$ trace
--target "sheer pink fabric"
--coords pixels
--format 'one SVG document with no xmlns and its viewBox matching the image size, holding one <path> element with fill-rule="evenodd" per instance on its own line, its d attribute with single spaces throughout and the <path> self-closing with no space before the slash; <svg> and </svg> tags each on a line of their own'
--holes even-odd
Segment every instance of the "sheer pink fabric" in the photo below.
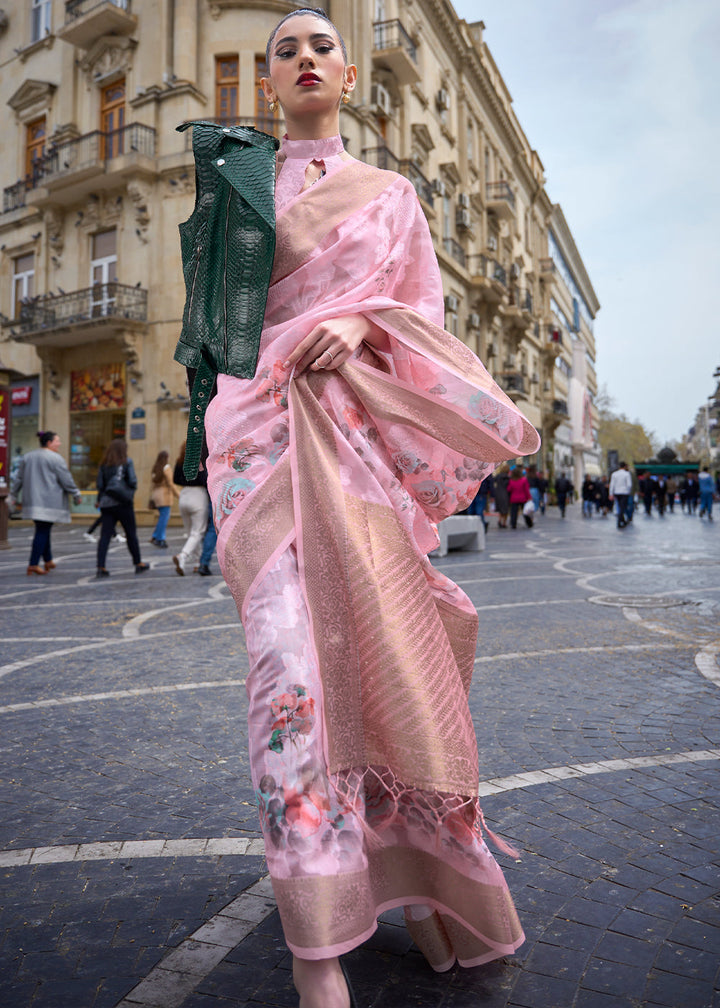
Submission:
<svg viewBox="0 0 720 1008">
<path fill-rule="evenodd" d="M 469 350 L 443 330 L 442 289 L 428 228 L 413 189 L 404 178 L 357 163 L 325 140 L 322 147 L 284 145 L 277 189 L 277 249 L 256 378 L 245 381 L 222 375 L 207 417 L 209 485 L 219 531 L 217 555 L 244 622 L 250 661 L 250 757 L 268 860 L 288 944 L 300 957 L 323 958 L 352 948 L 373 932 L 378 912 L 390 906 L 422 903 L 436 907 L 462 925 L 469 940 L 457 957 L 468 965 L 514 950 L 523 938 L 502 874 L 481 838 L 482 814 L 477 801 L 477 748 L 467 702 L 477 631 L 477 614 L 463 592 L 429 564 L 426 554 L 438 543 L 434 523 L 469 504 L 480 482 L 499 461 L 537 450 L 538 436 Z M 381 350 L 362 349 L 337 371 L 290 373 L 282 365 L 296 344 L 324 319 L 362 311 L 388 335 Z M 325 176 L 307 189 L 307 161 L 322 162 Z"/>
</svg>

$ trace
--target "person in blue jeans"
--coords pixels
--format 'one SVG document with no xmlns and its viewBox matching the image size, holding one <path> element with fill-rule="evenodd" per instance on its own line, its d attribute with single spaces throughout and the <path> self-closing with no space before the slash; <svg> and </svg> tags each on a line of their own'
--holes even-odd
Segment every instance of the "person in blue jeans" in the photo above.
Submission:
<svg viewBox="0 0 720 1008">
<path fill-rule="evenodd" d="M 209 500 L 207 529 L 204 536 L 197 573 L 203 576 L 211 576 L 212 574 L 209 564 L 216 546 L 217 538 L 217 534 L 213 519 L 213 509 L 212 502 Z"/>
<path fill-rule="evenodd" d="M 168 547 L 165 537 L 170 516 L 173 497 L 179 498 L 179 492 L 174 483 L 172 470 L 169 464 L 169 453 L 164 450 L 159 452 L 153 467 L 151 475 L 151 497 L 152 503 L 158 510 L 157 522 L 150 541 L 155 547 L 163 549 Z"/>
<path fill-rule="evenodd" d="M 698 480 L 700 504 L 699 517 L 707 514 L 708 520 L 712 522 L 712 510 L 713 500 L 714 482 L 708 466 L 704 466 L 703 471 L 699 474 Z"/>
</svg>

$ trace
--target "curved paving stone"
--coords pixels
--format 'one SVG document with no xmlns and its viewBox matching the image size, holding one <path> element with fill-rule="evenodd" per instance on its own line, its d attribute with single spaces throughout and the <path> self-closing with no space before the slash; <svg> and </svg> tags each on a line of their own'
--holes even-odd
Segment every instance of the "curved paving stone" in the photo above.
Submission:
<svg viewBox="0 0 720 1008">
<path fill-rule="evenodd" d="M 719 1004 L 720 923 L 718 847 L 720 724 L 720 541 L 716 529 L 682 514 L 640 521 L 620 535 L 609 520 L 582 521 L 573 507 L 563 523 L 552 510 L 529 531 L 490 532 L 485 553 L 454 552 L 435 563 L 463 585 L 481 614 L 481 633 L 470 703 L 479 739 L 483 805 L 488 822 L 519 848 L 518 862 L 501 856 L 528 938 L 515 956 L 489 966 L 434 975 L 409 940 L 398 911 L 385 914 L 374 938 L 346 957 L 360 1004 L 380 1008 L 420 1005 L 447 1008 L 703 1008 Z M 3 649 L 0 658 L 0 723 L 4 772 L 0 784 L 0 1003 L 17 1008 L 211 1008 L 295 1005 L 288 955 L 268 885 L 245 751 L 247 659 L 234 605 L 218 579 L 176 578 L 168 554 L 150 554 L 154 569 L 141 580 L 131 575 L 125 546 L 112 551 L 107 582 L 92 581 L 94 550 L 76 527 L 53 532 L 60 566 L 46 580 L 25 578 L 28 528 L 11 525 L 12 550 L 0 555 Z"/>
</svg>

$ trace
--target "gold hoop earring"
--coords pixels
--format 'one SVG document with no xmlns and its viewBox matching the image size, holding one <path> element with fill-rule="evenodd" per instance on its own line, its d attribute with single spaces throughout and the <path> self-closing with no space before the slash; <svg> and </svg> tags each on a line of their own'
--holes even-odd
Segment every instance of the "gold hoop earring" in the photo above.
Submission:
<svg viewBox="0 0 720 1008">
<path fill-rule="evenodd" d="M 270 100 L 267 104 L 268 104 L 268 109 L 271 113 L 275 111 L 276 106 L 276 102 L 274 100 Z"/>
<path fill-rule="evenodd" d="M 342 98 L 342 102 L 347 105 L 350 101 L 350 97 L 347 91 L 343 91 Z"/>
</svg>

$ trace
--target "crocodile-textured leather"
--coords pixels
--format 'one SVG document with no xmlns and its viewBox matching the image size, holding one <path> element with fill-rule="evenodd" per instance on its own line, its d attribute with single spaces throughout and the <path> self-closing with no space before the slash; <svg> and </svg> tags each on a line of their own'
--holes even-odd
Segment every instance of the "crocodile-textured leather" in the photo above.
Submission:
<svg viewBox="0 0 720 1008">
<path fill-rule="evenodd" d="M 186 295 L 182 331 L 173 357 L 188 368 L 192 379 L 190 412 L 184 470 L 189 479 L 197 473 L 202 445 L 205 412 L 217 372 L 250 379 L 255 373 L 275 246 L 275 213 L 274 202 L 276 139 L 251 127 L 222 125 L 197 120 L 177 127 L 180 132 L 192 125 L 196 176 L 196 201 L 192 216 L 179 226 Z"/>
</svg>

